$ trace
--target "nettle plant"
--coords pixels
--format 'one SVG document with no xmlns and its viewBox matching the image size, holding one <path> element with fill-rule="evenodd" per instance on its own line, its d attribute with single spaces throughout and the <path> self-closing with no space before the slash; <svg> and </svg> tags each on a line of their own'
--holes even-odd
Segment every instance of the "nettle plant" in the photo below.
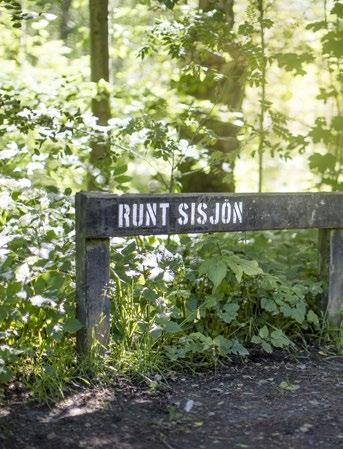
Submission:
<svg viewBox="0 0 343 449">
<path fill-rule="evenodd" d="M 69 335 L 74 333 L 81 327 L 74 317 L 74 280 L 73 276 L 74 244 L 74 210 L 71 198 L 65 195 L 49 194 L 40 189 L 19 188 L 20 182 L 12 181 L 13 190 L 11 195 L 5 190 L 0 190 L 0 194 L 4 207 L 0 209 L 0 361 L 0 383 L 10 380 L 17 359 L 25 364 L 20 373 L 23 378 L 31 372 L 37 370 L 38 377 L 46 371 L 53 378 L 57 375 L 53 367 L 53 360 L 58 347 L 64 347 L 67 355 L 66 345 Z"/>
<path fill-rule="evenodd" d="M 126 349 L 142 344 L 157 348 L 163 347 L 167 357 L 173 361 L 180 359 L 207 361 L 230 355 L 246 356 L 252 348 L 259 348 L 269 353 L 276 348 L 291 348 L 299 338 L 319 327 L 319 318 L 315 311 L 314 301 L 321 292 L 321 285 L 316 279 L 316 269 L 305 264 L 301 267 L 302 259 L 297 264 L 295 254 L 291 255 L 283 234 L 273 242 L 272 233 L 268 239 L 278 247 L 284 241 L 284 250 L 288 249 L 288 258 L 292 258 L 298 268 L 297 276 L 306 265 L 310 272 L 297 280 L 279 273 L 279 266 L 266 258 L 261 257 L 262 264 L 250 259 L 252 249 L 266 244 L 264 233 L 253 242 L 239 241 L 237 237 L 217 235 L 193 238 L 181 237 L 181 242 L 169 241 L 168 248 L 159 240 L 154 238 L 132 241 L 123 246 L 117 245 L 113 254 L 115 271 L 114 301 L 113 306 L 121 318 L 113 323 L 113 334 L 116 341 L 126 340 Z M 301 248 L 305 242 L 293 236 Z M 133 319 L 128 319 L 128 310 L 133 311 Z M 308 236 L 305 240 L 308 246 L 309 240 Z"/>
</svg>

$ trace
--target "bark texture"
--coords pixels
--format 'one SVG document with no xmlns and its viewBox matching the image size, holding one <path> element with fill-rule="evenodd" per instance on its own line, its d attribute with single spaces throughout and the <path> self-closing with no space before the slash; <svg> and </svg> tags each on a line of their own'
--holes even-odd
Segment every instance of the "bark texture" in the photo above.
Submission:
<svg viewBox="0 0 343 449">
<path fill-rule="evenodd" d="M 186 161 L 181 168 L 182 172 L 191 174 L 184 175 L 182 180 L 183 192 L 218 192 L 222 191 L 231 192 L 235 190 L 234 173 L 235 160 L 239 147 L 237 136 L 239 128 L 231 123 L 222 121 L 216 118 L 198 115 L 201 123 L 216 134 L 216 143 L 210 147 L 210 161 L 212 153 L 217 152 L 222 155 L 216 163 L 213 158 L 209 173 L 206 174 L 202 171 L 192 171 L 192 161 Z M 245 88 L 245 78 L 246 62 L 238 46 L 228 41 L 225 50 L 232 56 L 230 61 L 217 54 L 207 51 L 196 52 L 191 56 L 203 66 L 217 71 L 224 76 L 218 81 L 211 80 L 210 76 L 196 86 L 192 83 L 191 89 L 188 93 L 199 99 L 209 100 L 215 104 L 221 104 L 227 106 L 228 110 L 234 112 L 241 111 Z M 205 12 L 215 9 L 223 11 L 227 24 L 232 27 L 234 23 L 233 0 L 199 0 L 199 8 Z M 230 168 L 230 173 L 223 171 L 223 163 L 221 159 L 229 160 Z M 186 131 L 185 137 L 192 138 Z"/>
<path fill-rule="evenodd" d="M 89 0 L 90 22 L 90 54 L 91 76 L 91 81 L 97 83 L 102 79 L 109 82 L 109 43 L 108 20 L 108 11 L 109 9 L 108 0 Z M 98 90 L 96 98 L 92 99 L 92 112 L 98 119 L 98 125 L 106 125 L 111 116 L 110 105 L 110 97 L 107 91 Z M 109 145 L 93 142 L 90 160 L 92 164 L 99 167 L 103 173 L 108 164 L 104 164 L 109 154 Z M 95 186 L 90 181 L 89 189 Z"/>
<path fill-rule="evenodd" d="M 71 30 L 69 25 L 70 15 L 70 11 L 72 4 L 72 0 L 61 0 L 61 10 L 60 31 L 60 36 L 61 40 L 66 40 Z"/>
</svg>

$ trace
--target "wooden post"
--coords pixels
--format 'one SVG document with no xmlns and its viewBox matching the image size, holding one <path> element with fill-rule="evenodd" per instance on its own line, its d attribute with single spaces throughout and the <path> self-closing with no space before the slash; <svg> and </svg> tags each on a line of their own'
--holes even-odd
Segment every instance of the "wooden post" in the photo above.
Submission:
<svg viewBox="0 0 343 449">
<path fill-rule="evenodd" d="M 333 326 L 338 327 L 342 321 L 343 305 L 343 229 L 335 229 L 330 231 L 329 245 L 330 245 L 329 257 L 328 292 L 328 301 L 327 310 L 329 323 Z"/>
<path fill-rule="evenodd" d="M 329 270 L 330 250 L 330 229 L 319 229 L 318 237 L 319 257 L 319 272 L 323 287 L 323 292 L 321 296 L 320 303 L 320 309 L 325 312 L 327 311 L 328 301 Z"/>
<path fill-rule="evenodd" d="M 76 304 L 76 316 L 83 326 L 77 335 L 77 350 L 79 354 L 90 354 L 93 350 L 105 347 L 108 341 L 109 334 L 110 308 L 108 289 L 109 281 L 109 238 L 87 238 L 84 233 L 85 223 L 85 210 L 87 203 L 87 199 L 81 194 L 76 194 Z"/>
<path fill-rule="evenodd" d="M 320 275 L 323 283 L 322 310 L 327 312 L 328 321 L 331 326 L 335 327 L 339 326 L 342 320 L 343 302 L 343 229 L 321 229 L 319 232 L 320 269 Z"/>
</svg>

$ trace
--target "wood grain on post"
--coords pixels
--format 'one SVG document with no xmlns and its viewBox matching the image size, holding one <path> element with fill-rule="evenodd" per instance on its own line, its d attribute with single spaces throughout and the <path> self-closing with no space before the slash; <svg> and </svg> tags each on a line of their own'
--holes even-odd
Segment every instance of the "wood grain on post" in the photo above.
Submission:
<svg viewBox="0 0 343 449">
<path fill-rule="evenodd" d="M 323 286 L 323 291 L 321 305 L 322 310 L 327 313 L 327 317 L 329 325 L 334 328 L 340 325 L 342 320 L 343 304 L 343 229 L 323 229 L 319 231 L 320 274 Z"/>
<path fill-rule="evenodd" d="M 320 307 L 322 311 L 327 311 L 328 299 L 329 275 L 330 249 L 330 229 L 319 229 L 318 238 L 319 260 L 319 270 L 320 278 L 322 283 L 323 291 L 321 295 Z"/>
<path fill-rule="evenodd" d="M 86 238 L 84 232 L 84 220 L 85 208 L 84 197 L 81 195 L 76 195 L 76 299 L 77 303 L 76 308 L 76 316 L 82 325 L 82 329 L 77 333 L 77 349 L 79 354 L 90 354 L 92 350 L 99 349 L 99 347 L 105 347 L 108 341 L 109 334 L 110 306 L 108 290 L 109 280 L 109 238 Z"/>
<path fill-rule="evenodd" d="M 341 229 L 330 230 L 330 253 L 329 266 L 328 299 L 327 311 L 329 324 L 334 327 L 339 327 L 342 320 L 343 304 L 343 230 Z"/>
<path fill-rule="evenodd" d="M 118 236 L 141 235 L 160 235 L 190 233 L 223 232 L 264 230 L 318 228 L 319 229 L 336 229 L 343 228 L 343 193 L 285 193 L 213 194 L 167 194 L 148 195 L 136 194 L 119 196 L 105 193 L 83 192 L 79 194 L 84 198 L 85 210 L 83 229 L 86 237 L 99 238 Z"/>
</svg>

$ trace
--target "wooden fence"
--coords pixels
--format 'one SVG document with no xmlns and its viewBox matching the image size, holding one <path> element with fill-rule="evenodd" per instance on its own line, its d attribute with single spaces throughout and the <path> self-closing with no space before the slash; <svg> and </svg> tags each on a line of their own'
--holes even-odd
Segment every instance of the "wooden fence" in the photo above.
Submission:
<svg viewBox="0 0 343 449">
<path fill-rule="evenodd" d="M 110 308 L 108 291 L 110 256 L 110 238 L 120 236 L 151 235 L 163 235 L 189 233 L 229 232 L 266 230 L 319 228 L 320 271 L 327 290 L 327 300 L 324 306 L 327 310 L 329 320 L 335 325 L 339 324 L 341 317 L 340 313 L 343 306 L 343 193 L 269 193 L 249 194 L 215 193 L 197 194 L 117 195 L 94 192 L 81 192 L 76 195 L 76 237 L 77 317 L 83 326 L 77 337 L 77 345 L 79 353 L 89 352 L 96 341 L 105 346 L 109 337 Z"/>
</svg>

